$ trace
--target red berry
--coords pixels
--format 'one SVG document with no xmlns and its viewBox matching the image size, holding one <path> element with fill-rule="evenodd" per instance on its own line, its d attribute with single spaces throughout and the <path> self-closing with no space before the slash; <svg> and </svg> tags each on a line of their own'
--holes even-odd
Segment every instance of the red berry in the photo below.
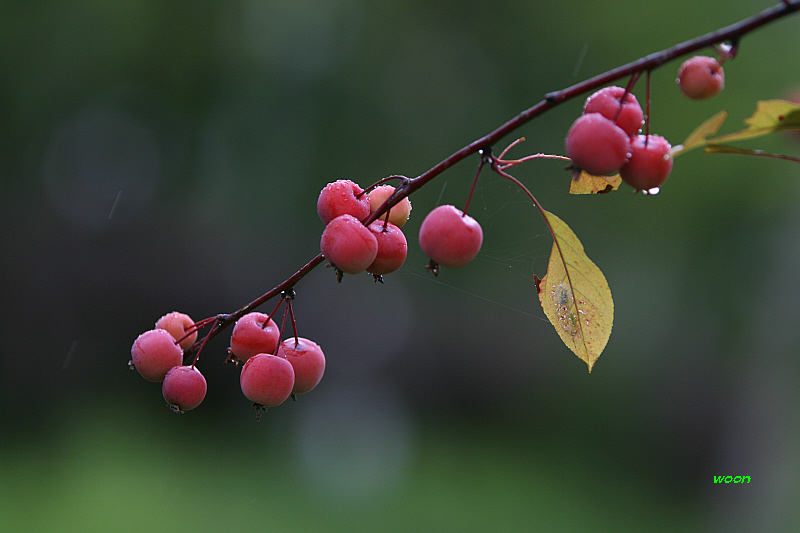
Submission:
<svg viewBox="0 0 800 533">
<path fill-rule="evenodd" d="M 706 99 L 716 95 L 724 88 L 724 71 L 715 58 L 706 56 L 694 56 L 683 63 L 679 69 L 677 81 L 684 95 L 692 99 Z"/>
<path fill-rule="evenodd" d="M 170 406 L 176 412 L 182 412 L 194 409 L 202 402 L 205 397 L 207 389 L 207 384 L 204 377 L 194 365 L 188 366 L 175 366 L 167 372 L 162 385 L 162 393 L 164 398 Z"/>
<path fill-rule="evenodd" d="M 318 198 L 317 205 L 318 214 L 323 222 L 327 225 L 335 218 L 344 214 L 350 214 L 362 222 L 370 215 L 370 204 L 368 196 L 364 194 L 360 186 L 349 180 L 339 180 L 328 184 L 322 190 Z"/>
<path fill-rule="evenodd" d="M 625 89 L 617 86 L 610 86 L 599 90 L 587 98 L 584 108 L 584 114 L 593 113 L 599 113 L 613 122 L 630 136 L 634 136 L 639 133 L 644 121 L 643 111 L 636 98 L 632 93 L 628 93 L 625 98 L 624 104 L 621 105 Z"/>
<path fill-rule="evenodd" d="M 131 351 L 132 361 L 135 368 L 145 379 L 155 382 L 162 382 L 165 376 L 170 369 L 182 363 L 183 352 L 169 332 L 161 329 L 153 329 L 142 334 L 134 341 Z"/>
<path fill-rule="evenodd" d="M 290 394 L 302 394 L 314 389 L 323 376 L 325 368 L 325 357 L 320 347 L 315 343 L 307 339 L 298 337 L 293 337 L 283 341 L 279 346 L 277 355 L 287 360 L 294 369 L 294 385 Z"/>
<path fill-rule="evenodd" d="M 630 160 L 620 169 L 620 175 L 623 180 L 637 190 L 648 191 L 663 184 L 669 175 L 673 165 L 673 160 L 670 154 L 671 145 L 665 138 L 655 135 L 639 135 L 633 140 Z"/>
<path fill-rule="evenodd" d="M 265 314 L 257 312 L 251 312 L 240 318 L 235 324 L 231 335 L 230 348 L 231 354 L 242 361 L 246 361 L 252 356 L 259 353 L 274 353 L 280 340 L 280 332 L 276 323 Z"/>
<path fill-rule="evenodd" d="M 376 237 L 378 245 L 377 253 L 375 259 L 366 269 L 370 273 L 377 275 L 387 274 L 398 270 L 403 264 L 407 255 L 407 241 L 404 234 L 400 228 L 390 222 L 386 223 L 382 218 L 371 223 L 368 228 Z"/>
<path fill-rule="evenodd" d="M 431 211 L 422 222 L 419 232 L 419 243 L 424 253 L 437 263 L 448 268 L 458 268 L 464 266 L 474 259 L 481 247 L 483 238 L 482 228 L 477 221 L 452 205 L 440 205 Z"/>
<path fill-rule="evenodd" d="M 163 316 L 155 323 L 155 328 L 167 330 L 176 340 L 182 339 L 179 344 L 184 351 L 192 346 L 198 337 L 197 330 L 186 337 L 186 332 L 194 326 L 194 321 L 186 314 L 178 312 L 172 312 Z"/>
<path fill-rule="evenodd" d="M 320 245 L 323 255 L 341 271 L 351 274 L 356 274 L 363 271 L 372 264 L 376 257 L 378 248 L 378 243 L 375 235 L 357 219 L 351 215 L 345 214 L 337 217 L 328 224 L 322 234 Z"/>
<path fill-rule="evenodd" d="M 568 132 L 565 143 L 567 153 L 576 168 L 581 169 L 592 175 L 609 175 L 617 173 L 630 156 L 630 143 L 629 136 L 619 127 L 599 113 L 591 113 L 580 116 L 573 124 Z"/>
<path fill-rule="evenodd" d="M 257 354 L 248 359 L 242 369 L 240 376 L 240 385 L 243 393 L 251 402 L 264 407 L 274 407 L 284 402 L 289 396 L 294 386 L 295 377 L 293 367 L 286 359 L 269 354 Z"/>
<path fill-rule="evenodd" d="M 411 204 L 409 198 L 405 197 L 390 209 L 388 221 L 396 225 L 398 228 L 403 226 L 408 219 L 411 211 Z M 375 188 L 368 193 L 371 213 L 376 211 L 383 203 L 396 189 L 390 185 L 382 185 Z M 385 220 L 385 214 L 379 218 Z"/>
</svg>

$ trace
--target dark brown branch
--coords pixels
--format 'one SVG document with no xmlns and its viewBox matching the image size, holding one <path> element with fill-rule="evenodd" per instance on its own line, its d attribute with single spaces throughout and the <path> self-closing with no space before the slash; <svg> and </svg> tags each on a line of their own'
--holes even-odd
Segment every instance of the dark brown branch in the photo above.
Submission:
<svg viewBox="0 0 800 533">
<path fill-rule="evenodd" d="M 728 41 L 735 49 L 743 36 L 752 31 L 800 10 L 800 0 L 785 1 L 754 16 L 664 50 L 646 56 L 558 91 L 547 93 L 544 99 L 511 119 L 493 131 L 465 146 L 414 179 L 404 179 L 392 196 L 364 222 L 368 224 L 378 218 L 396 204 L 457 163 L 471 155 L 483 151 L 488 151 L 500 140 L 538 116 L 562 103 L 624 77 L 651 71 L 670 61 L 704 48 Z M 270 299 L 293 287 L 302 278 L 325 260 L 321 253 L 283 282 L 265 294 L 233 313 L 225 315 L 218 315 L 216 324 L 203 339 L 198 340 L 187 352 L 186 356 L 195 353 L 204 341 L 209 340 L 234 323 L 242 316 L 254 310 Z"/>
</svg>

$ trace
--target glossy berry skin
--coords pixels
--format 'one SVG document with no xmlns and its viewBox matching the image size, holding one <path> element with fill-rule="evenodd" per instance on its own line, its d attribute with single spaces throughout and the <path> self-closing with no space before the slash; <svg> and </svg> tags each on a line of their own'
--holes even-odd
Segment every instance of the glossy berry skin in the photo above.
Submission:
<svg viewBox="0 0 800 533">
<path fill-rule="evenodd" d="M 381 218 L 369 224 L 368 228 L 376 238 L 378 245 L 377 253 L 373 262 L 366 268 L 367 272 L 376 275 L 384 275 L 398 270 L 403 264 L 407 256 L 407 241 L 405 236 L 401 229 L 390 222 L 386 223 Z"/>
<path fill-rule="evenodd" d="M 320 347 L 312 341 L 301 337 L 293 337 L 283 341 L 279 346 L 277 355 L 287 360 L 294 369 L 294 385 L 290 394 L 303 394 L 315 388 L 323 376 L 325 368 L 325 357 Z"/>
<path fill-rule="evenodd" d="M 195 331 L 190 335 L 183 338 L 188 330 L 193 327 L 194 321 L 186 314 L 178 312 L 172 312 L 160 317 L 154 326 L 158 329 L 162 329 L 166 330 L 177 340 L 181 339 L 180 344 L 181 348 L 185 350 L 192 346 L 198 337 L 198 333 Z"/>
<path fill-rule="evenodd" d="M 258 312 L 251 312 L 240 318 L 235 324 L 231 335 L 230 348 L 230 353 L 242 361 L 246 361 L 251 357 L 259 353 L 267 353 L 274 354 L 280 341 L 280 332 L 278 326 L 268 315 Z"/>
<path fill-rule="evenodd" d="M 719 93 L 724 87 L 724 71 L 715 58 L 706 56 L 694 56 L 683 63 L 679 69 L 677 81 L 683 94 L 689 98 L 698 100 L 705 99 L 712 97 Z"/>
<path fill-rule="evenodd" d="M 249 358 L 243 367 L 240 376 L 240 383 L 241 389 L 246 398 L 258 405 L 265 407 L 272 407 L 282 404 L 289 396 L 294 386 L 295 377 L 292 365 L 284 358 L 269 354 L 257 354 Z"/>
<path fill-rule="evenodd" d="M 335 218 L 344 214 L 350 214 L 362 222 L 370 215 L 370 204 L 368 196 L 362 193 L 363 189 L 351 180 L 338 180 L 326 185 L 320 193 L 317 203 L 317 209 L 319 217 L 327 225 Z"/>
<path fill-rule="evenodd" d="M 411 209 L 411 204 L 409 198 L 405 197 L 394 206 L 390 208 L 389 213 L 388 221 L 392 223 L 398 227 L 402 227 L 407 221 L 410 215 Z M 390 185 L 382 185 L 375 188 L 368 193 L 371 213 L 376 211 L 383 203 L 396 189 Z M 387 219 L 385 214 L 380 217 L 383 220 Z"/>
<path fill-rule="evenodd" d="M 632 143 L 632 154 L 630 159 L 620 170 L 620 175 L 623 180 L 635 189 L 646 191 L 662 185 L 668 177 L 672 169 L 673 159 L 670 154 L 671 146 L 669 142 L 661 136 L 653 135 L 648 136 L 638 135 Z"/>
<path fill-rule="evenodd" d="M 134 341 L 131 351 L 132 362 L 137 371 L 148 381 L 162 382 L 169 369 L 182 364 L 183 352 L 169 332 L 162 329 L 153 329 L 142 334 Z"/>
<path fill-rule="evenodd" d="M 574 167 L 581 169 L 592 175 L 614 175 L 624 165 L 630 155 L 630 140 L 628 135 L 619 127 L 599 113 L 591 113 L 580 116 L 573 124 L 568 132 L 565 143 L 567 154 L 572 161 Z"/>
<path fill-rule="evenodd" d="M 643 111 L 634 94 L 628 93 L 625 97 L 625 101 L 620 108 L 625 89 L 617 86 L 608 86 L 594 93 L 587 99 L 584 108 L 584 114 L 593 113 L 598 113 L 613 121 L 630 137 L 637 135 L 640 131 L 644 121 Z"/>
<path fill-rule="evenodd" d="M 165 400 L 175 412 L 183 412 L 191 410 L 195 408 L 202 402 L 205 397 L 207 389 L 207 384 L 204 377 L 194 365 L 184 366 L 182 365 L 174 367 L 167 372 L 162 385 L 162 393 Z"/>
<path fill-rule="evenodd" d="M 431 211 L 422 222 L 419 232 L 419 244 L 424 253 L 441 266 L 452 268 L 458 268 L 464 266 L 474 259 L 481 247 L 483 238 L 482 228 L 476 220 L 452 205 L 440 205 Z"/>
<path fill-rule="evenodd" d="M 345 273 L 354 274 L 362 272 L 373 263 L 376 257 L 378 249 L 378 243 L 374 234 L 355 217 L 345 214 L 337 217 L 328 224 L 322 234 L 320 245 L 323 256 L 338 268 Z"/>
</svg>

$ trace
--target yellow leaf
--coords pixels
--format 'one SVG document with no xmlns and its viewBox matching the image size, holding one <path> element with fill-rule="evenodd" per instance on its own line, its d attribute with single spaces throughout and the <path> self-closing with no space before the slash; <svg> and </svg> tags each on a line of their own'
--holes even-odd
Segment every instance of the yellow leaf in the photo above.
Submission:
<svg viewBox="0 0 800 533">
<path fill-rule="evenodd" d="M 541 210 L 554 237 L 554 241 L 546 275 L 540 280 L 536 279 L 539 299 L 545 314 L 565 344 L 588 365 L 589 372 L 607 344 L 613 324 L 613 301 L 606 279 L 600 270 L 587 256 L 580 241 L 567 224 L 551 213 Z"/>
<path fill-rule="evenodd" d="M 604 194 L 618 189 L 622 181 L 619 174 L 612 176 L 594 176 L 582 170 L 579 175 L 571 180 L 569 191 L 570 194 Z"/>
<path fill-rule="evenodd" d="M 795 129 L 800 129 L 800 105 L 785 100 L 758 101 L 756 110 L 753 115 L 744 121 L 749 126 L 740 131 L 707 140 L 708 143 L 723 143 L 754 138 L 776 132 Z"/>
<path fill-rule="evenodd" d="M 682 144 L 674 147 L 671 154 L 673 158 L 692 149 L 705 145 L 709 136 L 715 135 L 728 116 L 727 112 L 723 110 L 719 112 L 701 124 L 686 138 Z"/>
</svg>

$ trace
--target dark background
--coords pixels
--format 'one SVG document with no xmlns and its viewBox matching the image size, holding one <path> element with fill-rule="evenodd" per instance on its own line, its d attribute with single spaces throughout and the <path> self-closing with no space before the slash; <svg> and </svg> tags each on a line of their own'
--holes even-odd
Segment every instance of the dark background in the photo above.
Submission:
<svg viewBox="0 0 800 533">
<path fill-rule="evenodd" d="M 200 362 L 210 390 L 198 409 L 179 417 L 166 408 L 158 386 L 127 370 L 131 342 L 165 312 L 180 310 L 197 319 L 237 309 L 277 284 L 317 254 L 322 225 L 315 212 L 316 194 L 329 181 L 348 177 L 365 186 L 389 174 L 417 175 L 541 99 L 545 93 L 748 16 L 772 5 L 765 1 L 442 2 L 293 1 L 0 2 L 1 370 L 0 531 L 447 531 L 791 531 L 800 528 L 800 418 L 800 317 L 800 170 L 796 163 L 693 152 L 681 157 L 659 195 L 570 196 L 562 161 L 532 161 L 514 173 L 580 236 L 588 254 L 605 273 L 616 302 L 612 337 L 592 373 L 561 342 L 539 307 L 532 276 L 544 276 L 552 240 L 538 215 L 520 191 L 491 173 L 482 175 L 470 211 L 485 228 L 484 249 L 470 266 L 431 277 L 415 240 L 423 215 L 438 203 L 464 204 L 478 160 L 453 167 L 412 197 L 408 262 L 381 286 L 365 276 L 347 276 L 340 286 L 330 270 L 319 267 L 298 285 L 295 307 L 300 334 L 318 342 L 327 353 L 328 373 L 315 391 L 267 412 L 259 422 L 238 387 L 237 369 L 225 364 L 225 334 L 209 344 Z M 744 38 L 738 59 L 726 65 L 727 88 L 712 101 L 688 101 L 675 86 L 676 61 L 652 73 L 652 129 L 677 145 L 696 125 L 723 108 L 731 113 L 723 132 L 739 129 L 761 99 L 780 98 L 800 82 L 800 18 L 790 17 Z M 511 154 L 563 153 L 563 137 L 584 102 L 579 97 L 517 131 L 528 139 Z M 752 140 L 748 146 L 800 156 L 796 136 Z M 715 485 L 714 475 L 751 475 L 749 485 Z"/>
</svg>

